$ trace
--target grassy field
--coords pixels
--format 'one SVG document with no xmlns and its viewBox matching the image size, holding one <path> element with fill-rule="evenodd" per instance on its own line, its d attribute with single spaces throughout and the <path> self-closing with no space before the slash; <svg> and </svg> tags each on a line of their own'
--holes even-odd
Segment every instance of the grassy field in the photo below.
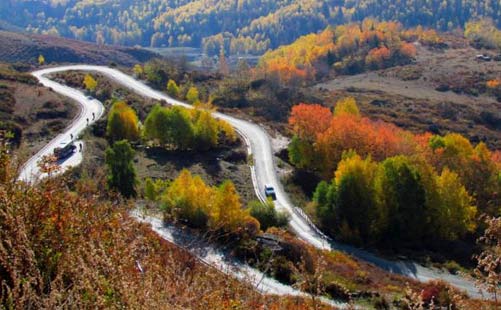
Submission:
<svg viewBox="0 0 501 310">
<path fill-rule="evenodd" d="M 418 55 L 415 64 L 351 76 L 339 76 L 329 81 L 314 86 L 313 90 L 321 95 L 329 105 L 333 105 L 338 98 L 345 96 L 356 97 L 363 114 L 375 119 L 382 119 L 415 132 L 431 131 L 444 134 L 450 131 L 461 133 L 474 142 L 484 141 L 492 148 L 497 149 L 501 148 L 501 103 L 485 93 L 485 84 L 487 80 L 498 78 L 501 71 L 501 62 L 480 62 L 475 59 L 476 55 L 486 51 L 479 51 L 469 47 L 461 46 L 440 50 L 432 50 L 418 46 Z"/>
<path fill-rule="evenodd" d="M 0 61 L 10 63 L 22 63 L 37 64 L 39 55 L 44 55 L 47 64 L 52 63 L 83 63 L 107 65 L 111 63 L 130 66 L 146 61 L 157 56 L 157 54 L 140 48 L 109 46 L 99 46 L 95 44 L 81 41 L 51 36 L 9 32 L 0 30 L 0 43 L 2 47 L 0 50 Z"/>
</svg>

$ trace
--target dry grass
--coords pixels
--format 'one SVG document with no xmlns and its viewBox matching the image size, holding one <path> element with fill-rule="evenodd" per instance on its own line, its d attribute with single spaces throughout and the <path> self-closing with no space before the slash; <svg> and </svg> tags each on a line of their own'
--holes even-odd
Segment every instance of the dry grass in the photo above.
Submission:
<svg viewBox="0 0 501 310">
<path fill-rule="evenodd" d="M 147 227 L 134 221 L 128 214 L 129 205 L 116 197 L 103 194 L 100 189 L 104 188 L 104 178 L 97 177 L 93 179 L 83 179 L 69 186 L 65 179 L 52 179 L 34 187 L 12 182 L 0 183 L 0 301 L 2 308 L 25 309 L 33 308 L 41 309 L 69 308 L 73 309 L 100 308 L 155 309 L 259 309 L 263 307 L 270 309 L 309 309 L 307 301 L 286 298 L 264 297 L 251 287 L 236 281 L 200 263 L 189 254 L 160 238 Z"/>
<path fill-rule="evenodd" d="M 501 147 L 500 115 L 501 104 L 496 98 L 485 93 L 485 82 L 497 78 L 501 69 L 501 62 L 478 62 L 474 56 L 482 52 L 469 47 L 454 47 L 440 51 L 419 47 L 416 64 L 351 76 L 338 76 L 332 80 L 318 85 L 310 91 L 320 96 L 329 105 L 333 105 L 340 97 L 355 96 L 363 114 L 375 119 L 382 119 L 414 132 L 434 131 L 444 134 L 448 132 L 459 132 L 474 142 L 485 141 L 493 150 Z"/>
<path fill-rule="evenodd" d="M 106 46 L 99 46 L 95 44 L 81 41 L 45 35 L 28 34 L 0 31 L 0 43 L 2 47 L 0 50 L 0 61 L 11 63 L 19 62 L 35 64 L 40 54 L 44 55 L 47 63 L 84 63 L 108 65 L 112 62 L 128 66 L 131 66 L 137 63 L 147 61 L 157 55 L 144 49 L 136 48 Z"/>
</svg>

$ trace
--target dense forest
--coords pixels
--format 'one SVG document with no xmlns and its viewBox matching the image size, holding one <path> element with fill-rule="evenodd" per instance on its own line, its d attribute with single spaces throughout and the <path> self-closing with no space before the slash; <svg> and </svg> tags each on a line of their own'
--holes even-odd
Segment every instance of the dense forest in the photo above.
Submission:
<svg viewBox="0 0 501 310">
<path fill-rule="evenodd" d="M 291 84 L 314 80 L 327 75 L 331 69 L 341 74 L 356 74 L 366 70 L 387 68 L 396 65 L 401 65 L 410 63 L 416 55 L 416 47 L 412 43 L 418 41 L 426 45 L 438 46 L 443 43 L 442 40 L 434 30 L 425 30 L 420 27 L 408 30 L 403 30 L 401 24 L 394 22 L 380 22 L 367 18 L 361 23 L 355 23 L 333 27 L 329 27 L 321 33 L 303 36 L 291 44 L 282 46 L 275 50 L 267 52 L 260 60 L 258 67 L 269 77 L 277 79 L 280 83 Z"/>
<path fill-rule="evenodd" d="M 368 0 L 325 0 L 321 1 L 307 0 L 282 0 L 278 1 L 262 0 L 225 0 L 221 1 L 209 0 L 188 1 L 184 0 L 103 0 L 99 1 L 85 0 L 61 0 L 40 1 L 13 0 L 0 2 L 0 19 L 6 24 L 33 32 L 51 34 L 100 43 L 151 46 L 155 47 L 168 46 L 181 46 L 202 47 L 210 54 L 215 55 L 219 53 L 220 46 L 224 46 L 227 54 L 247 53 L 260 54 L 271 48 L 290 43 L 300 36 L 321 30 L 328 26 L 363 20 L 367 17 L 373 17 L 383 20 L 396 20 L 407 26 L 423 25 L 443 30 L 451 30 L 465 25 L 469 20 L 484 17 L 493 19 L 496 25 L 500 25 L 501 8 L 498 1 L 462 0 L 437 1 L 407 0 L 397 2 L 386 0 L 382 1 Z"/>
<path fill-rule="evenodd" d="M 500 151 L 490 151 L 483 142 L 474 146 L 460 134 L 452 133 L 442 136 L 429 133 L 414 134 L 387 123 L 374 120 L 361 116 L 354 98 L 344 98 L 337 103 L 333 114 L 330 109 L 319 105 L 300 104 L 293 107 L 289 121 L 295 135 L 289 147 L 290 161 L 298 167 L 319 174 L 327 181 L 319 184 L 314 196 L 314 207 L 321 227 L 331 234 L 347 241 L 358 243 L 381 243 L 385 246 L 398 245 L 424 246 L 442 240 L 453 241 L 463 237 L 477 226 L 475 214 L 499 215 L 500 163 Z"/>
</svg>

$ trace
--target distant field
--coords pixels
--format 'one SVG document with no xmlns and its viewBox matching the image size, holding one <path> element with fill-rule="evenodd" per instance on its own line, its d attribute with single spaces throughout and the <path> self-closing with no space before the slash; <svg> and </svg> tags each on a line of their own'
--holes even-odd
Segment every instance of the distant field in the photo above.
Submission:
<svg viewBox="0 0 501 310">
<path fill-rule="evenodd" d="M 487 80 L 497 78 L 501 73 L 501 62 L 480 62 L 475 59 L 476 55 L 482 52 L 469 47 L 461 47 L 442 50 L 431 50 L 418 46 L 418 55 L 415 64 L 351 76 L 338 76 L 329 81 L 317 85 L 313 88 L 320 92 L 327 102 L 333 104 L 337 98 L 348 95 L 356 98 L 364 114 L 372 118 L 385 120 L 416 132 L 437 131 L 443 134 L 449 131 L 459 132 L 470 138 L 473 142 L 484 141 L 492 148 L 501 149 L 501 103 L 494 98 L 482 92 Z"/>
</svg>

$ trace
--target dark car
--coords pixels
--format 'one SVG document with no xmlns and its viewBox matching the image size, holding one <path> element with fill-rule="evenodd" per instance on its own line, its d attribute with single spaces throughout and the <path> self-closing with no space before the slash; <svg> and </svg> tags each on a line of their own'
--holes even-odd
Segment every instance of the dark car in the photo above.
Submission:
<svg viewBox="0 0 501 310">
<path fill-rule="evenodd" d="M 59 160 L 66 158 L 72 155 L 75 151 L 77 147 L 72 143 L 71 143 L 61 148 L 55 148 L 54 150 L 54 154 L 57 158 Z"/>
<path fill-rule="evenodd" d="M 275 191 L 273 187 L 269 185 L 265 185 L 265 195 L 266 197 L 270 197 L 272 200 L 276 200 L 276 195 Z"/>
</svg>

